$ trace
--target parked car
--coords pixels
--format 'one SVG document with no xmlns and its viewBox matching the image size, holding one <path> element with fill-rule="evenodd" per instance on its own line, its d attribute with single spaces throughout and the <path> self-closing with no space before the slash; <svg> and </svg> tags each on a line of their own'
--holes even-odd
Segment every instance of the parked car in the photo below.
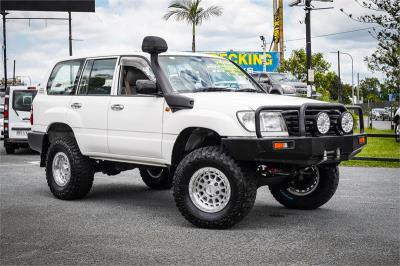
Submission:
<svg viewBox="0 0 400 266">
<path fill-rule="evenodd" d="M 383 108 L 375 108 L 371 110 L 370 115 L 370 119 L 373 120 L 380 120 L 384 121 L 386 120 L 390 120 L 390 115 L 388 111 L 387 111 Z"/>
<path fill-rule="evenodd" d="M 0 104 L 0 140 L 3 140 L 4 138 L 4 129 L 3 131 L 4 125 L 4 104 Z"/>
<path fill-rule="evenodd" d="M 290 96 L 307 97 L 307 84 L 300 81 L 294 76 L 289 73 L 267 72 L 269 73 L 258 72 L 254 72 L 256 73 L 252 73 L 252 77 L 258 82 L 265 88 L 267 89 L 270 94 L 274 94 Z M 317 94 L 315 90 L 311 93 L 313 98 L 319 97 L 322 95 Z"/>
<path fill-rule="evenodd" d="M 270 191 L 277 201 L 289 208 L 300 209 L 315 209 L 325 204 L 334 194 L 338 186 L 339 176 L 338 166 L 341 161 L 350 159 L 362 150 L 367 140 L 365 134 L 355 134 L 353 117 L 342 104 L 333 104 L 307 99 L 268 94 L 250 75 L 227 59 L 204 54 L 186 53 L 167 53 L 167 44 L 163 39 L 156 37 L 145 37 L 142 47 L 144 53 L 64 59 L 54 66 L 45 88 L 40 88 L 33 103 L 32 130 L 28 135 L 30 147 L 41 153 L 40 166 L 45 167 L 47 182 L 55 197 L 65 200 L 81 199 L 91 190 L 95 171 L 114 176 L 123 171 L 138 168 L 143 181 L 152 189 L 169 189 L 173 185 L 173 195 L 178 209 L 189 222 L 202 228 L 227 228 L 233 226 L 245 217 L 254 205 L 258 187 L 269 185 Z"/>
<path fill-rule="evenodd" d="M 4 108 L 4 146 L 7 154 L 12 154 L 19 148 L 29 147 L 27 133 L 31 130 L 30 117 L 32 102 L 37 92 L 35 87 L 31 87 L 29 88 L 25 86 L 11 86 L 6 90 Z"/>
<path fill-rule="evenodd" d="M 395 133 L 396 137 L 395 137 L 397 142 L 400 142 L 400 109 L 399 107 L 395 113 L 393 120 L 395 127 Z"/>
</svg>

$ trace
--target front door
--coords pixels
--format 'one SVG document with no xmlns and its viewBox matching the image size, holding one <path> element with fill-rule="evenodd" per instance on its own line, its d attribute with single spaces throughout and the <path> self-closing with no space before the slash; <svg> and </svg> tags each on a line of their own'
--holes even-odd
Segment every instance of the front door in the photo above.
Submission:
<svg viewBox="0 0 400 266">
<path fill-rule="evenodd" d="M 117 58 L 103 58 L 99 59 L 93 59 L 87 60 L 78 88 L 77 95 L 73 96 L 70 103 L 68 115 L 69 122 L 74 131 L 76 139 L 83 154 L 88 155 L 100 155 L 109 153 L 107 142 L 107 118 L 108 108 L 111 98 L 111 93 L 114 81 L 114 75 L 117 62 Z"/>
<path fill-rule="evenodd" d="M 163 116 L 164 98 L 159 96 L 141 94 L 137 92 L 136 81 L 143 79 L 156 80 L 147 61 L 140 57 L 129 57 L 121 59 L 119 86 L 115 96 L 111 99 L 108 112 L 108 142 L 111 153 L 118 157 L 140 162 L 155 161 L 153 159 L 161 159 L 162 127 Z"/>
</svg>

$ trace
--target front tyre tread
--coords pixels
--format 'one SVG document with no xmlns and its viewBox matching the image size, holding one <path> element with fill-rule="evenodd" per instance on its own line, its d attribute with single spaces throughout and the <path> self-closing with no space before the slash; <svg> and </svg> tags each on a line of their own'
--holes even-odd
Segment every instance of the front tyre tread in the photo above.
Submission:
<svg viewBox="0 0 400 266">
<path fill-rule="evenodd" d="M 176 204 L 181 213 L 189 222 L 198 227 L 212 229 L 224 229 L 229 228 L 241 221 L 249 212 L 252 208 L 256 198 L 257 188 L 257 184 L 254 177 L 250 175 L 244 175 L 244 172 L 241 168 L 221 147 L 213 146 L 198 149 L 186 156 L 177 167 L 174 178 L 173 193 Z M 188 186 L 191 176 L 198 169 L 209 166 L 215 167 L 224 172 L 228 177 L 231 187 L 235 187 L 236 191 L 235 193 L 232 192 L 230 201 L 226 207 L 217 213 L 211 214 L 206 214 L 194 206 L 189 196 Z"/>
<path fill-rule="evenodd" d="M 276 200 L 281 204 L 286 207 L 290 209 L 311 210 L 316 209 L 320 207 L 326 203 L 332 198 L 336 191 L 339 183 L 339 170 L 337 166 L 322 166 L 318 168 L 320 175 L 320 179 L 318 187 L 314 192 L 306 196 L 296 196 L 287 191 L 284 184 L 276 185 L 269 187 L 271 193 Z"/>
</svg>

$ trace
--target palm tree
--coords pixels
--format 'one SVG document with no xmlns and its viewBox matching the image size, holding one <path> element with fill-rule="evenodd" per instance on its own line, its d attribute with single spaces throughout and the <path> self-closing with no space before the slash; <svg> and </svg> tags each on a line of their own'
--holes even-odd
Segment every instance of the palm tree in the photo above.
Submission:
<svg viewBox="0 0 400 266">
<path fill-rule="evenodd" d="M 192 51 L 195 52 L 196 50 L 196 43 L 195 39 L 196 33 L 196 26 L 201 25 L 203 21 L 207 20 L 213 16 L 222 16 L 222 8 L 218 6 L 211 6 L 207 8 L 200 7 L 202 0 L 177 0 L 171 2 L 168 8 L 170 10 L 162 17 L 166 20 L 174 16 L 177 21 L 186 21 L 187 23 L 192 25 L 192 37 L 193 35 L 192 44 Z"/>
</svg>

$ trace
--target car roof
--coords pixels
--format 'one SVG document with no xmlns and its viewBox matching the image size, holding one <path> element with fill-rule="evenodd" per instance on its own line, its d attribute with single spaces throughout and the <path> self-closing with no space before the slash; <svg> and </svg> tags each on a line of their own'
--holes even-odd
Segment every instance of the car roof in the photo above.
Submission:
<svg viewBox="0 0 400 266">
<path fill-rule="evenodd" d="M 130 52 L 126 53 L 122 52 L 120 53 L 113 53 L 93 54 L 89 54 L 87 55 L 66 57 L 60 58 L 57 62 L 67 61 L 74 60 L 90 58 L 102 58 L 108 57 L 129 56 L 139 56 L 144 57 L 148 59 L 150 59 L 150 55 L 148 53 L 140 52 Z M 160 54 L 160 56 L 194 56 L 199 57 L 218 58 L 222 58 L 215 55 L 203 53 L 182 52 L 178 52 L 170 51 L 172 52 L 168 52 Z"/>
</svg>

